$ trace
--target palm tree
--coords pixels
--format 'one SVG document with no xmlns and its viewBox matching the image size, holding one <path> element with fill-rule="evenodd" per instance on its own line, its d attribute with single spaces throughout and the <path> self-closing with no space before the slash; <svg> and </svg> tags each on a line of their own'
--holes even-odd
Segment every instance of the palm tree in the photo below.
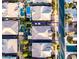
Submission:
<svg viewBox="0 0 79 59">
<path fill-rule="evenodd" d="M 20 24 L 25 24 L 26 21 L 25 18 L 20 18 Z"/>
<path fill-rule="evenodd" d="M 27 46 L 23 46 L 23 50 L 26 51 L 28 51 L 28 47 Z"/>
<path fill-rule="evenodd" d="M 56 13 L 58 9 L 58 0 L 54 0 L 52 1 L 53 13 Z"/>
<path fill-rule="evenodd" d="M 52 44 L 52 45 L 55 51 L 56 48 L 59 52 L 60 50 L 60 44 L 55 42 L 53 43 Z"/>
<path fill-rule="evenodd" d="M 72 18 L 71 14 L 65 14 L 65 23 L 67 23 L 71 22 Z"/>
<path fill-rule="evenodd" d="M 21 55 L 25 58 L 28 57 L 28 53 L 26 52 Z"/>
<path fill-rule="evenodd" d="M 73 7 L 73 3 L 69 3 L 69 8 L 72 8 Z"/>
<path fill-rule="evenodd" d="M 20 43 L 25 45 L 29 43 L 28 42 L 27 40 L 22 40 Z"/>
<path fill-rule="evenodd" d="M 67 40 L 71 45 L 73 42 L 73 37 L 69 36 L 68 35 Z"/>
<path fill-rule="evenodd" d="M 65 2 L 64 6 L 66 9 L 69 8 L 69 3 L 67 3 Z"/>
</svg>

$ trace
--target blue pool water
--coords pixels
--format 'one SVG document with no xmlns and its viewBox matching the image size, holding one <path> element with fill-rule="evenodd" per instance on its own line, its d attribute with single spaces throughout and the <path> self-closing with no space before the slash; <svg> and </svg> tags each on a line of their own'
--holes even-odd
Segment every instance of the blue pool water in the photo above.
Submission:
<svg viewBox="0 0 79 59">
<path fill-rule="evenodd" d="M 66 46 L 68 52 L 77 52 L 77 46 Z"/>
<path fill-rule="evenodd" d="M 25 15 L 23 8 L 20 8 L 20 15 L 23 16 Z"/>
<path fill-rule="evenodd" d="M 27 7 L 26 8 L 26 12 L 27 14 L 31 14 L 31 11 L 29 6 Z"/>
</svg>

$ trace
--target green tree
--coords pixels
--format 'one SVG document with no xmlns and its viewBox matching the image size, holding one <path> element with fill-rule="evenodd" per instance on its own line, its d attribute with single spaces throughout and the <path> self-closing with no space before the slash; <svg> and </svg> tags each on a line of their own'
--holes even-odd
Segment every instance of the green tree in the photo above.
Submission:
<svg viewBox="0 0 79 59">
<path fill-rule="evenodd" d="M 65 3 L 64 7 L 67 9 L 68 7 L 69 9 L 69 3 Z"/>
<path fill-rule="evenodd" d="M 73 19 L 72 18 L 71 14 L 65 14 L 65 23 L 68 22 L 72 21 L 69 19 Z"/>
<path fill-rule="evenodd" d="M 69 6 L 69 8 L 72 8 L 73 7 L 73 3 L 70 3 Z"/>
<path fill-rule="evenodd" d="M 22 40 L 20 43 L 25 45 L 29 43 L 28 42 L 27 40 Z"/>
<path fill-rule="evenodd" d="M 67 40 L 71 45 L 73 42 L 73 37 L 69 36 L 68 35 Z"/>
<path fill-rule="evenodd" d="M 25 58 L 28 56 L 28 53 L 26 52 L 21 55 Z"/>
</svg>

